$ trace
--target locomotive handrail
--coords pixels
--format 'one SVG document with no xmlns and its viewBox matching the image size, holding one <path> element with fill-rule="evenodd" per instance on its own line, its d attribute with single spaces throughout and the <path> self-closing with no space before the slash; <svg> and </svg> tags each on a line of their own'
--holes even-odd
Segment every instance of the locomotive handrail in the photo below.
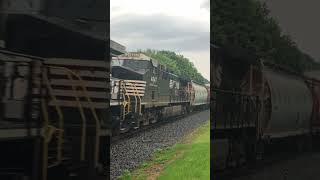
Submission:
<svg viewBox="0 0 320 180">
<path fill-rule="evenodd" d="M 47 179 L 48 157 L 48 139 L 45 133 L 44 138 L 43 147 L 43 155 L 42 159 L 43 163 L 42 168 L 42 179 L 45 180 Z M 43 131 L 46 132 L 50 129 L 48 129 L 49 121 L 49 117 L 47 109 L 44 98 L 41 98 L 41 107 L 44 118 L 44 121 L 43 126 L 45 130 Z"/>
<path fill-rule="evenodd" d="M 130 112 L 137 113 L 140 115 L 141 115 L 141 96 L 143 96 L 144 92 L 144 90 L 141 90 L 141 89 L 143 85 L 139 83 L 144 83 L 144 81 L 123 80 L 119 80 L 118 83 L 120 88 L 119 89 L 119 93 L 121 93 L 122 99 L 121 106 L 122 104 L 121 113 L 121 119 L 120 123 L 125 121 L 126 117 Z M 134 100 L 134 109 L 132 108 L 131 107 L 131 99 L 133 95 L 134 99 L 132 99 L 133 102 Z M 139 89 L 137 86 L 138 83 Z"/>
<path fill-rule="evenodd" d="M 57 131 L 59 132 L 58 135 L 57 152 L 57 163 L 61 163 L 62 159 L 62 154 L 63 136 L 63 131 Z M 59 129 L 63 130 L 64 128 L 64 117 L 61 108 L 57 105 L 55 105 L 55 108 L 58 114 L 59 119 L 58 124 Z M 50 95 L 53 100 L 54 101 L 56 102 L 57 100 L 53 93 L 53 90 L 50 82 L 47 76 L 46 71 L 45 72 L 44 70 L 43 75 L 45 82 L 47 85 L 49 92 Z M 49 119 L 48 120 L 49 122 Z"/>
<path fill-rule="evenodd" d="M 135 88 L 134 90 L 133 93 L 134 91 L 135 105 L 135 112 L 137 112 L 137 107 L 138 106 L 137 102 L 138 104 L 137 99 L 137 93 Z M 129 84 L 133 87 L 135 87 L 134 84 Z"/>
<path fill-rule="evenodd" d="M 139 115 L 141 115 L 141 98 L 138 92 L 138 90 L 135 83 L 133 83 L 133 85 L 136 91 L 134 92 L 136 93 L 139 100 Z"/>
<path fill-rule="evenodd" d="M 86 136 L 86 124 L 87 122 L 86 117 L 84 113 L 83 107 L 77 94 L 75 92 L 75 97 L 78 104 L 79 109 L 81 118 L 82 118 L 82 130 L 81 141 L 80 156 L 80 160 L 82 160 L 82 162 L 85 158 L 85 152 Z M 74 80 L 70 74 L 68 74 L 68 76 L 69 80 L 74 81 Z M 75 91 L 76 91 L 76 89 L 72 83 L 72 90 Z"/>
<path fill-rule="evenodd" d="M 213 90 L 213 95 L 211 99 L 213 107 L 211 112 L 216 115 L 212 128 L 221 130 L 226 129 L 230 130 L 234 128 L 251 127 L 253 126 L 258 127 L 257 123 L 258 120 L 256 116 L 259 115 L 259 96 L 251 96 L 230 91 L 219 91 Z M 216 93 L 221 93 L 221 98 L 219 101 L 215 96 Z M 235 108 L 238 110 L 235 111 L 229 108 Z M 225 101 L 223 97 L 229 98 Z M 224 109 L 228 107 L 228 110 Z"/>
<path fill-rule="evenodd" d="M 98 152 L 100 144 L 100 138 L 99 140 L 100 130 L 101 128 L 100 121 L 96 112 L 92 105 L 92 102 L 89 96 L 88 95 L 86 87 L 84 86 L 82 78 L 76 73 L 69 69 L 64 67 L 50 66 L 49 67 L 55 68 L 62 69 L 69 73 L 69 74 L 73 75 L 79 79 L 81 87 L 82 87 L 83 91 L 84 94 L 89 104 L 89 106 L 95 120 L 96 126 L 96 132 L 95 151 L 95 160 L 94 160 L 96 167 L 98 164 Z M 83 149 L 81 156 L 81 159 L 84 158 L 85 153 L 85 146 L 84 141 L 85 143 L 85 136 L 82 140 L 81 146 Z M 82 131 L 82 135 L 85 131 L 86 127 L 83 126 Z M 78 98 L 78 103 L 82 104 L 81 103 L 81 102 Z M 85 123 L 84 125 L 86 125 Z"/>
<path fill-rule="evenodd" d="M 123 120 L 124 120 L 126 115 L 128 114 L 130 110 L 130 106 L 131 102 L 130 101 L 130 97 L 126 92 L 127 91 L 126 86 L 126 82 L 122 80 L 120 80 L 121 84 L 120 88 L 121 86 L 121 89 L 118 91 L 121 92 L 121 91 L 122 87 L 125 92 L 123 92 L 122 93 L 124 100 L 123 106 L 124 110 L 123 115 Z M 127 114 L 125 110 L 127 105 L 128 112 Z M 128 100 L 126 101 L 125 97 L 126 98 L 127 96 Z"/>
</svg>

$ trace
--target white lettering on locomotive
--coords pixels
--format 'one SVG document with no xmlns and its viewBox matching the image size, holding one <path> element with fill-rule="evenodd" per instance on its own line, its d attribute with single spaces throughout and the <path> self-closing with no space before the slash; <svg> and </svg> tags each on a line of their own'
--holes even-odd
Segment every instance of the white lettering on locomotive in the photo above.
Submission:
<svg viewBox="0 0 320 180">
<path fill-rule="evenodd" d="M 179 82 L 178 82 L 174 80 L 170 79 L 170 83 L 169 86 L 172 90 L 172 88 L 179 89 L 179 84 L 180 86 Z"/>
<path fill-rule="evenodd" d="M 153 76 L 151 76 L 151 80 L 150 85 L 151 86 L 157 87 L 157 77 Z"/>
</svg>

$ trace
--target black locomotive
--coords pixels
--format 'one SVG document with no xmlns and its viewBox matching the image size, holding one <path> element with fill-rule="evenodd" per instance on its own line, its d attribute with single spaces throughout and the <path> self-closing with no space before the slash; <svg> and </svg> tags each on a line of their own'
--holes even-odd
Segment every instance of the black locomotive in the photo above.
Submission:
<svg viewBox="0 0 320 180">
<path fill-rule="evenodd" d="M 169 72 L 166 66 L 160 63 L 156 60 L 141 53 L 128 53 L 112 58 L 112 80 L 111 105 L 113 129 L 113 133 L 123 133 L 128 131 L 133 128 L 135 129 L 154 123 L 163 119 L 188 113 L 195 109 L 208 107 L 209 103 L 209 87 L 198 84 L 188 79 L 181 77 Z"/>
</svg>

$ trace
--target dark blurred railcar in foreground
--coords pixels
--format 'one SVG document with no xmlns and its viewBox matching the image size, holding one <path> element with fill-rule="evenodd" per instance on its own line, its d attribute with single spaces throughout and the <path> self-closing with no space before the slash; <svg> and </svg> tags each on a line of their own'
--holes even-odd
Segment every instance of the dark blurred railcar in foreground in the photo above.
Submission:
<svg viewBox="0 0 320 180">
<path fill-rule="evenodd" d="M 141 53 L 128 53 L 112 58 L 112 78 L 111 108 L 113 119 L 113 127 L 114 133 L 124 133 L 134 128 L 135 129 L 154 123 L 163 119 L 167 119 L 174 116 L 185 114 L 193 110 L 206 107 L 209 103 L 208 99 L 209 95 L 208 89 L 203 85 L 198 84 L 192 81 L 176 75 L 168 71 L 165 65 L 163 65 L 156 60 Z"/>
<path fill-rule="evenodd" d="M 37 56 L 44 57 L 84 59 L 104 59 L 106 54 L 101 54 L 101 49 L 105 49 L 105 53 L 107 53 L 106 44 L 109 27 L 107 16 L 105 12 L 108 7 L 107 1 L 101 0 L 34 0 L 22 1 L 12 0 L 2 0 L 0 4 L 1 21 L 0 34 L 1 43 L 4 48 L 10 51 Z"/>
<path fill-rule="evenodd" d="M 108 96 L 107 92 L 108 86 L 105 75 L 107 63 L 103 61 L 66 59 L 45 59 L 2 51 L 0 52 L 2 85 L 1 90 L 1 105 L 0 138 L 1 150 L 0 177 L 9 179 L 13 177 L 20 178 L 26 177 L 30 179 L 47 179 L 74 178 L 97 178 L 97 168 L 106 168 L 106 139 L 110 132 L 107 125 Z"/>
<path fill-rule="evenodd" d="M 1 146 L 0 179 L 28 179 L 32 180 L 61 179 L 108 179 L 108 148 L 110 129 L 108 120 L 110 87 L 108 82 L 109 76 L 109 56 L 107 46 L 108 22 L 106 13 L 107 1 L 101 0 L 96 1 L 90 0 L 32 0 L 28 1 L 4 0 L 0 3 L 0 45 L 2 49 L 0 53 L 1 99 L 0 142 Z"/>
</svg>

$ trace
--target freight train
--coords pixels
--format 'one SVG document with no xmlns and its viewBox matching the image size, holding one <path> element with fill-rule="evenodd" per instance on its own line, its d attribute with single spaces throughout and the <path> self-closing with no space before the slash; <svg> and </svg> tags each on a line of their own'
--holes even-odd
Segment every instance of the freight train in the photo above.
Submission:
<svg viewBox="0 0 320 180">
<path fill-rule="evenodd" d="M 75 1 L 53 0 L 32 0 L 26 1 L 4 0 L 0 2 L 0 95 L 1 99 L 0 108 L 0 179 L 10 180 L 15 179 L 41 180 L 54 179 L 108 179 L 108 147 L 110 132 L 109 121 L 109 95 L 110 91 L 109 80 L 110 59 L 107 47 L 109 42 L 107 38 L 108 30 L 108 21 L 106 13 L 107 1 L 103 0 L 79 0 Z"/>
<path fill-rule="evenodd" d="M 197 83 L 189 79 L 183 78 L 171 73 L 165 65 L 154 59 L 147 56 L 142 53 L 126 53 L 112 59 L 111 96 L 111 102 L 112 126 L 114 134 L 124 133 L 128 131 L 152 124 L 167 118 L 185 114 L 198 109 L 209 108 L 209 96 L 210 92 L 209 87 Z"/>
<path fill-rule="evenodd" d="M 14 180 L 86 179 L 109 179 L 109 156 L 110 136 L 114 133 L 126 132 L 133 128 L 155 122 L 163 118 L 174 116 L 208 105 L 208 89 L 189 80 L 184 80 L 180 77 L 168 72 L 164 66 L 149 58 L 143 59 L 136 58 L 120 61 L 124 56 L 119 57 L 119 66 L 113 66 L 112 87 L 112 94 L 110 84 L 110 65 L 111 57 L 125 52 L 125 48 L 121 45 L 107 39 L 109 27 L 106 13 L 107 1 L 103 0 L 33 0 L 25 1 L 5 0 L 0 2 L 0 103 L 0 179 Z M 115 97 L 110 103 L 110 97 Z M 111 120 L 111 111 L 114 118 Z M 107 48 L 110 41 L 110 49 Z"/>
<path fill-rule="evenodd" d="M 227 140 L 228 145 L 225 149 L 227 156 L 224 163 L 218 162 L 219 159 L 213 159 L 213 164 L 227 166 L 241 162 L 241 160 L 250 161 L 263 158 L 266 147 L 277 142 L 290 142 L 299 150 L 306 150 L 311 149 L 313 143 L 312 139 L 318 137 L 319 131 L 319 78 L 319 74 L 312 72 L 300 74 L 277 65 L 263 61 L 255 61 L 248 56 L 245 60 L 239 55 L 232 56 L 230 52 L 227 52 L 221 48 L 212 45 L 212 56 L 213 60 L 212 67 L 216 77 L 212 77 L 214 84 L 211 101 L 212 103 L 212 119 L 211 128 L 214 141 L 223 140 Z M 214 146 L 215 153 L 219 153 L 220 147 Z"/>
</svg>

